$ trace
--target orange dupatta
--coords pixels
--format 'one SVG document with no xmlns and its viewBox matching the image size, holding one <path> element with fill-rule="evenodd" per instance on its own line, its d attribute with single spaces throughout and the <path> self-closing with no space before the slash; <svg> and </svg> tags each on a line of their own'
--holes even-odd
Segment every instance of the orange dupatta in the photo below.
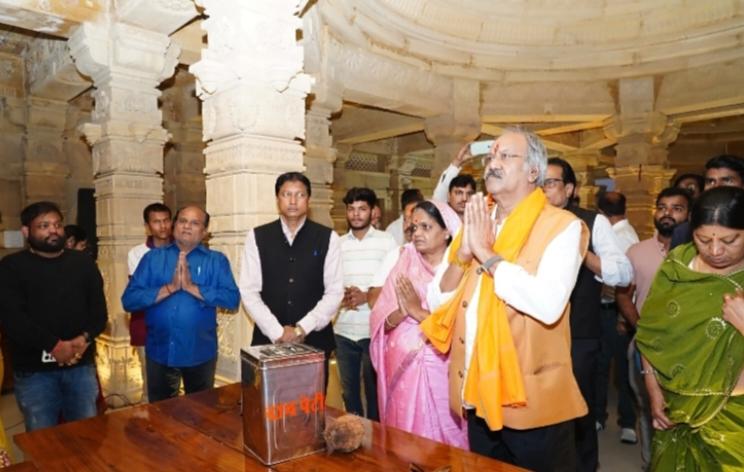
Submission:
<svg viewBox="0 0 744 472">
<path fill-rule="evenodd" d="M 464 388 L 463 398 L 466 403 L 475 406 L 477 416 L 485 419 L 490 429 L 495 431 L 503 428 L 503 417 L 502 406 L 526 406 L 526 396 L 516 352 L 509 325 L 504 301 L 495 295 L 493 277 L 483 275 L 478 300 L 478 322 L 476 340 Z M 543 190 L 538 188 L 518 204 L 508 217 L 493 246 L 494 252 L 509 262 L 514 262 L 526 242 L 532 228 L 547 202 Z M 435 348 L 444 353 L 450 349 L 457 312 L 464 299 L 471 300 L 472 293 L 464 293 L 469 277 L 479 277 L 475 270 L 475 264 L 471 264 L 463 276 L 453 297 L 437 309 L 420 324 L 420 328 Z M 462 229 L 452 243 L 449 255 L 450 264 L 455 260 L 462 238 Z"/>
</svg>

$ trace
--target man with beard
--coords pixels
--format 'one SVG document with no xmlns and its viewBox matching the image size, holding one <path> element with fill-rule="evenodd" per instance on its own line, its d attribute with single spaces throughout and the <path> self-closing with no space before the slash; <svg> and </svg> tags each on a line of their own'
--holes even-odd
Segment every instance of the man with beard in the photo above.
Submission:
<svg viewBox="0 0 744 472">
<path fill-rule="evenodd" d="M 346 215 L 350 231 L 341 237 L 341 259 L 345 291 L 340 312 L 334 325 L 336 345 L 336 357 L 338 364 L 344 402 L 347 412 L 365 417 L 360 394 L 360 377 L 363 376 L 367 411 L 366 417 L 378 421 L 376 386 L 376 379 L 369 355 L 370 333 L 368 293 L 371 280 L 385 255 L 398 246 L 390 234 L 371 227 L 371 211 L 377 197 L 370 188 L 354 188 L 349 190 L 343 200 L 346 206 Z"/>
<path fill-rule="evenodd" d="M 654 218 L 656 234 L 652 237 L 635 244 L 628 249 L 627 255 L 634 269 L 633 283 L 628 287 L 617 287 L 616 292 L 616 303 L 621 314 L 633 328 L 637 323 L 641 309 L 657 270 L 669 251 L 673 232 L 677 226 L 687 221 L 689 209 L 691 205 L 691 197 L 688 191 L 681 188 L 672 187 L 663 190 L 657 197 Z M 631 344 L 630 382 L 638 400 L 640 416 L 640 426 L 641 452 L 644 465 L 649 463 L 651 448 L 651 417 L 645 385 L 641 377 L 640 359 L 637 355 L 634 340 Z"/>
<path fill-rule="evenodd" d="M 21 212 L 22 232 L 28 243 L 28 249 L 5 257 L 0 263 L 0 314 L 8 337 L 14 372 L 16 401 L 24 417 L 26 431 L 56 425 L 62 416 L 68 422 L 96 415 L 96 398 L 99 392 L 94 365 L 95 351 L 94 338 L 103 331 L 107 318 L 102 278 L 92 258 L 82 252 L 66 249 L 61 212 L 55 203 L 39 202 L 28 206 Z"/>
</svg>

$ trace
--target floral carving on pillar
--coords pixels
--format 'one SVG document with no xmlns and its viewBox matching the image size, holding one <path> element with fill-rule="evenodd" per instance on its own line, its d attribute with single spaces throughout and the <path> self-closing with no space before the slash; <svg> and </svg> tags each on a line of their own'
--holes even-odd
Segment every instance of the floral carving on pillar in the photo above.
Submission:
<svg viewBox="0 0 744 472">
<path fill-rule="evenodd" d="M 208 36 L 208 46 L 202 50 L 201 60 L 188 68 L 196 78 L 196 93 L 203 103 L 203 140 L 208 144 L 205 150 L 206 204 L 210 216 L 211 246 L 227 255 L 235 274 L 239 273 L 240 251 L 246 231 L 255 226 L 277 218 L 273 184 L 277 176 L 285 171 L 303 171 L 303 147 L 298 140 L 305 139 L 305 100 L 312 83 L 312 78 L 303 71 L 303 46 L 297 42 L 297 31 L 303 28 L 299 15 L 303 2 L 287 0 L 244 1 L 240 0 L 198 0 L 207 18 L 201 23 Z M 231 321 L 223 320 L 219 325 L 220 353 L 217 370 L 218 379 L 235 379 L 239 374 L 239 348 L 249 343 L 253 325 L 245 313 L 236 315 L 237 329 Z"/>
<path fill-rule="evenodd" d="M 69 50 L 79 71 L 92 79 L 96 90 L 93 94 L 95 105 L 90 122 L 82 124 L 79 129 L 91 145 L 97 214 L 97 232 L 99 239 L 99 265 L 107 280 L 105 288 L 109 317 L 108 328 L 99 341 L 109 353 L 108 359 L 115 364 L 103 369 L 102 384 L 106 394 L 115 393 L 139 399 L 141 385 L 132 382 L 126 366 L 134 365 L 129 359 L 132 354 L 129 344 L 126 317 L 119 299 L 127 283 L 127 251 L 143 241 L 141 211 L 148 204 L 162 199 L 163 146 L 170 136 L 162 126 L 162 114 L 158 107 L 159 84 L 173 74 L 180 49 L 166 35 L 121 23 L 103 24 L 82 23 L 69 38 Z"/>
</svg>

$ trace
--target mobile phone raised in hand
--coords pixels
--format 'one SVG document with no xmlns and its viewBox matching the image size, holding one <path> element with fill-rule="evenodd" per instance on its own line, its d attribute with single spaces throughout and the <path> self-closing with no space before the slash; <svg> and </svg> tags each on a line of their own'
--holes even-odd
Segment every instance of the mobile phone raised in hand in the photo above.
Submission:
<svg viewBox="0 0 744 472">
<path fill-rule="evenodd" d="M 492 145 L 493 145 L 494 140 L 483 140 L 479 141 L 471 142 L 469 151 L 472 156 L 479 156 L 488 154 Z"/>
</svg>

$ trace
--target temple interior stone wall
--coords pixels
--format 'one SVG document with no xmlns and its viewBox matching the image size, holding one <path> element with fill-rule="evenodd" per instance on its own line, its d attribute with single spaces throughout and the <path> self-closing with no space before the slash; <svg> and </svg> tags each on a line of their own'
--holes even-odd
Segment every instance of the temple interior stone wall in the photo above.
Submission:
<svg viewBox="0 0 744 472">
<path fill-rule="evenodd" d="M 630 220 L 643 236 L 649 234 L 654 196 L 679 172 L 702 172 L 705 160 L 719 153 L 744 154 L 744 4 L 741 0 L 613 2 L 516 0 L 496 9 L 489 1 L 396 0 L 130 0 L 64 1 L 0 0 L 0 232 L 18 232 L 21 207 L 34 200 L 49 199 L 60 203 L 68 222 L 77 221 L 78 189 L 95 189 L 99 266 L 106 280 L 110 324 L 99 342 L 99 366 L 105 393 L 139 399 L 138 365 L 128 345 L 126 318 L 118 298 L 126 283 L 125 252 L 144 238 L 140 211 L 149 202 L 162 200 L 174 209 L 192 203 L 206 208 L 212 216 L 210 246 L 226 253 L 237 275 L 245 231 L 276 217 L 272 182 L 280 172 L 304 169 L 313 184 L 312 218 L 346 231 L 343 195 L 352 186 L 368 186 L 379 194 L 386 224 L 398 217 L 400 192 L 414 186 L 430 196 L 439 174 L 465 142 L 497 136 L 506 125 L 523 124 L 540 135 L 552 155 L 566 157 L 578 173 L 582 203 L 592 207 L 598 188 L 594 180 L 609 177 L 628 196 Z M 220 313 L 220 380 L 237 378 L 239 349 L 251 338 L 252 322 L 242 309 L 237 313 Z M 469 164 L 465 171 L 479 173 L 478 166 Z M 0 255 L 18 248 L 1 247 Z"/>
</svg>

